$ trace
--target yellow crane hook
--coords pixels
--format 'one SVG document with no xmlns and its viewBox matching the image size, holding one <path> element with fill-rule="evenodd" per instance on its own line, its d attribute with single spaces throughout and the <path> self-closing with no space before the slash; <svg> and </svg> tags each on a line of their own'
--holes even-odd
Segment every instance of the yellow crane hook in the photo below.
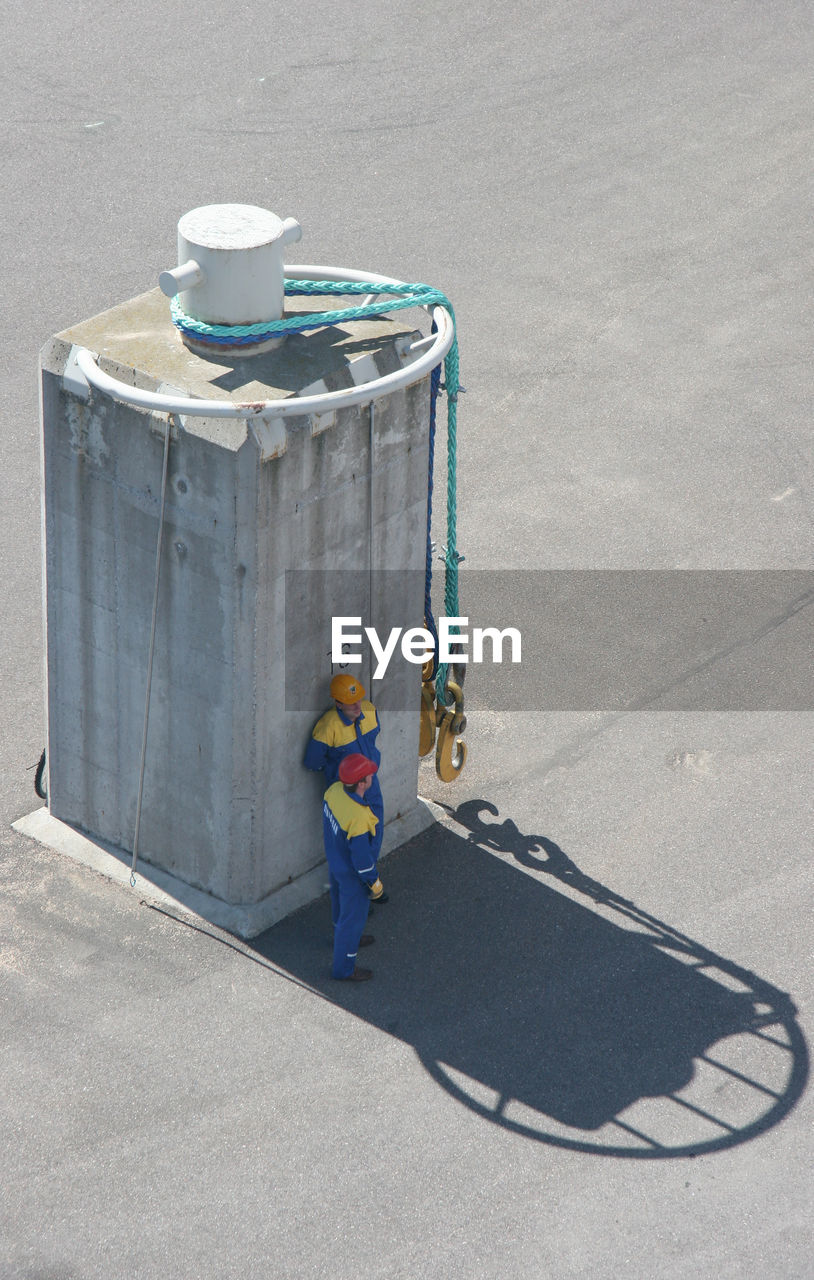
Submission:
<svg viewBox="0 0 814 1280">
<path fill-rule="evenodd" d="M 437 728 L 443 719 L 445 708 L 435 706 L 435 698 L 434 661 L 431 656 L 422 666 L 422 683 L 420 713 L 419 756 L 423 757 L 429 754 L 435 745 Z"/>
<path fill-rule="evenodd" d="M 463 711 L 464 701 L 463 692 L 460 686 L 448 678 L 447 689 L 455 697 L 455 706 L 446 710 L 443 715 L 438 733 L 436 749 L 436 771 L 440 779 L 445 782 L 454 781 L 460 774 L 465 764 L 467 755 L 467 746 L 457 734 L 462 730 L 465 720 Z"/>
</svg>

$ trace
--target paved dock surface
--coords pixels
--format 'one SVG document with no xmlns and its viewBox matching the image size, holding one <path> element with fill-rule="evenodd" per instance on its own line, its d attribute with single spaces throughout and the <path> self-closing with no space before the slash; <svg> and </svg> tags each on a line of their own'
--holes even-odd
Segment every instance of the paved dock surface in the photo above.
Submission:
<svg viewBox="0 0 814 1280">
<path fill-rule="evenodd" d="M 0 826 L 0 1276 L 14 1280 L 82 1280 L 255 1277 L 405 1280 L 604 1277 L 802 1280 L 812 1275 L 812 1106 L 807 1084 L 812 1015 L 810 584 L 814 532 L 810 352 L 813 18 L 809 5 L 638 3 L 471 5 L 237 7 L 77 6 L 67 15 L 32 0 L 4 33 L 2 528 L 3 637 Z M 484 668 L 467 681 L 469 763 L 452 787 L 421 765 L 421 792 L 445 806 L 443 822 L 392 856 L 382 870 L 392 899 L 372 917 L 374 981 L 361 987 L 331 984 L 328 905 L 323 899 L 249 943 L 58 857 L 10 828 L 36 805 L 32 774 L 44 740 L 36 353 L 51 335 L 149 288 L 174 260 L 177 217 L 199 204 L 233 200 L 264 205 L 304 226 L 289 259 L 368 269 L 441 287 L 455 303 L 461 342 L 459 541 L 467 573 L 502 570 L 500 606 L 529 612 L 525 573 L 564 570 L 585 608 L 583 570 L 662 571 L 663 583 L 606 666 L 585 630 L 574 638 L 598 705 L 582 702 L 562 615 L 533 617 L 520 695 L 501 703 Z M 685 612 L 691 647 L 662 661 L 676 570 L 719 574 L 715 628 Z M 745 570 L 768 574 L 752 614 L 735 609 Z"/>
</svg>

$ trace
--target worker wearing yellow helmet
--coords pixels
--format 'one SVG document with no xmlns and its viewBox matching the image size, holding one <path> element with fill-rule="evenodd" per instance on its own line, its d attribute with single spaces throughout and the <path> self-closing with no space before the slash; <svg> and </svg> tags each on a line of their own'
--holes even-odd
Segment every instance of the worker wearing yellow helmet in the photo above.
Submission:
<svg viewBox="0 0 814 1280">
<path fill-rule="evenodd" d="M 338 781 L 340 761 L 352 754 L 360 754 L 380 766 L 381 754 L 376 742 L 380 729 L 378 714 L 374 705 L 366 699 L 366 690 L 357 678 L 347 673 L 340 673 L 332 678 L 329 691 L 335 703 L 316 723 L 306 751 L 304 763 L 307 768 L 316 771 L 323 771 L 327 787 Z M 373 850 L 374 858 L 378 860 L 383 830 L 383 799 L 377 771 L 375 772 L 364 800 L 377 819 Z"/>
</svg>

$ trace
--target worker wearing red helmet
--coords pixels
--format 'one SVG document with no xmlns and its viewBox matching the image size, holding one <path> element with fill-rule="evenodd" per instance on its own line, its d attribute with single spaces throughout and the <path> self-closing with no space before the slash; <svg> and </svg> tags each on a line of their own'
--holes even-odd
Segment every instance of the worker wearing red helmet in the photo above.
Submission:
<svg viewBox="0 0 814 1280">
<path fill-rule="evenodd" d="M 372 971 L 356 964 L 359 947 L 373 943 L 373 937 L 362 934 L 371 902 L 381 898 L 383 890 L 377 867 L 377 828 L 380 822 L 366 800 L 379 765 L 359 752 L 346 755 L 339 764 L 337 780 L 325 791 L 323 809 L 323 830 L 325 851 L 330 873 L 330 892 L 334 933 L 333 977 L 341 980 L 362 981 L 372 977 Z"/>
<path fill-rule="evenodd" d="M 367 700 L 365 688 L 357 678 L 347 673 L 340 673 L 331 680 L 330 691 L 335 704 L 317 721 L 306 751 L 304 762 L 306 767 L 315 771 L 323 770 L 329 786 L 338 780 L 340 761 L 352 754 L 361 754 L 379 766 L 382 757 L 376 742 L 381 727 L 375 706 Z M 374 771 L 366 798 L 366 804 L 378 819 L 376 853 L 378 859 L 383 832 L 383 799 L 379 780 Z"/>
</svg>

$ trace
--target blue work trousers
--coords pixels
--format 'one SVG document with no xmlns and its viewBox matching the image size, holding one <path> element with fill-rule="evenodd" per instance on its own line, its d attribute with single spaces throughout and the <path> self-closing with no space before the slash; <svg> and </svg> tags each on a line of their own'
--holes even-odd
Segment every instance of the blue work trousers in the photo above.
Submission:
<svg viewBox="0 0 814 1280">
<path fill-rule="evenodd" d="M 368 888 L 351 869 L 329 867 L 330 875 L 330 893 L 334 934 L 334 948 L 332 977 L 340 979 L 349 977 L 355 968 L 359 944 L 369 912 L 370 900 Z"/>
</svg>

